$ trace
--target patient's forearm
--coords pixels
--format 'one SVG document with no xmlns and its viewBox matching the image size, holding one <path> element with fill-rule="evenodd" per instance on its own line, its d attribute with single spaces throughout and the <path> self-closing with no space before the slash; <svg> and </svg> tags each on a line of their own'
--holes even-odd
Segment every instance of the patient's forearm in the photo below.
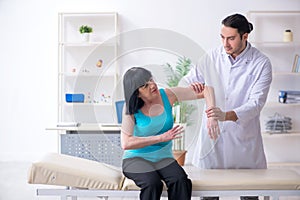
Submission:
<svg viewBox="0 0 300 200">
<path fill-rule="evenodd" d="M 215 100 L 215 96 L 213 87 L 207 86 L 205 86 L 204 95 L 207 107 L 208 108 L 217 106 L 216 105 Z M 237 121 L 238 118 L 235 112 L 233 111 L 228 111 L 223 114 L 225 115 L 223 120 L 220 121 Z"/>
<path fill-rule="evenodd" d="M 204 97 L 206 102 L 207 108 L 213 106 L 217 105 L 215 103 L 215 96 L 213 87 L 209 86 L 205 86 L 204 93 Z"/>
<path fill-rule="evenodd" d="M 142 148 L 146 146 L 148 146 L 161 142 L 161 135 L 150 136 L 146 137 L 140 137 L 128 136 L 126 133 L 122 132 L 121 137 L 121 143 L 122 149 L 126 150 L 131 149 L 135 149 Z"/>
</svg>

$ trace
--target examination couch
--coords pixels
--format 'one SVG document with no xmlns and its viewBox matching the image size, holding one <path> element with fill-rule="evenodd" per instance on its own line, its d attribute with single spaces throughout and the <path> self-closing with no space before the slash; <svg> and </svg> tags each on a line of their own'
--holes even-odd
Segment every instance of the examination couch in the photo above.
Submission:
<svg viewBox="0 0 300 200">
<path fill-rule="evenodd" d="M 62 200 L 70 199 L 75 200 L 79 197 L 101 197 L 104 199 L 109 199 L 109 197 L 125 197 L 126 199 L 132 197 L 139 198 L 139 188 L 135 185 L 133 181 L 124 177 L 120 168 L 90 160 L 66 155 L 52 153 L 47 155 L 39 161 L 32 164 L 29 170 L 28 177 L 28 183 L 37 185 L 37 196 L 60 196 Z M 300 198 L 300 175 L 296 172 L 292 170 L 282 169 L 257 169 L 253 170 L 245 169 L 221 170 L 217 169 L 213 170 L 205 170 L 190 166 L 183 166 L 192 182 L 193 186 L 192 197 L 211 196 L 262 196 L 266 199 L 278 200 L 280 196 L 296 196 Z M 167 196 L 167 192 L 165 189 L 162 196 Z"/>
</svg>

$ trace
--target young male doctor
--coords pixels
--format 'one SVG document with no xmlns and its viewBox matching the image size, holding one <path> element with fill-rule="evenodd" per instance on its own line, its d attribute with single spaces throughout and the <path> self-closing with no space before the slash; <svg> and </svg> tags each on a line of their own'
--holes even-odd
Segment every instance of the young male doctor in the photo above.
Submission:
<svg viewBox="0 0 300 200">
<path fill-rule="evenodd" d="M 195 82 L 200 82 L 213 87 L 215 91 L 216 99 L 216 107 L 207 108 L 203 114 L 201 128 L 193 159 L 193 164 L 199 167 L 209 169 L 262 169 L 267 168 L 266 159 L 263 146 L 260 123 L 260 113 L 266 101 L 272 79 L 272 67 L 269 59 L 262 53 L 248 42 L 248 35 L 253 30 L 253 26 L 242 14 L 234 14 L 227 17 L 222 21 L 221 34 L 222 45 L 204 56 L 198 64 L 191 69 L 184 79 L 188 84 L 195 85 L 194 90 L 197 90 Z M 219 121 L 220 131 L 220 135 L 210 135 L 206 127 L 206 122 L 211 116 Z M 259 199 L 255 196 L 253 197 L 241 197 L 242 200 Z M 210 199 L 219 199 L 219 197 L 203 197 L 204 200 Z"/>
</svg>

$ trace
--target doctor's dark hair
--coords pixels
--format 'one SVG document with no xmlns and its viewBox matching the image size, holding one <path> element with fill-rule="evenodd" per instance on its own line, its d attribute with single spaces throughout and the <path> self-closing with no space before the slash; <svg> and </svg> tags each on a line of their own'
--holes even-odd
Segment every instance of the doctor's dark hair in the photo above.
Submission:
<svg viewBox="0 0 300 200">
<path fill-rule="evenodd" d="M 126 114 L 132 114 L 137 113 L 138 110 L 144 105 L 144 101 L 139 97 L 139 93 L 138 89 L 146 84 L 152 77 L 152 76 L 151 72 L 141 67 L 133 67 L 126 71 L 126 72 L 123 77 L 123 86 L 125 99 L 126 107 Z"/>
<path fill-rule="evenodd" d="M 240 14 L 235 14 L 231 15 L 222 20 L 222 23 L 224 26 L 233 28 L 238 29 L 238 32 L 242 38 L 243 33 L 249 33 L 253 30 L 253 26 L 252 23 L 248 22 L 248 21 L 245 16 L 244 16 Z"/>
</svg>

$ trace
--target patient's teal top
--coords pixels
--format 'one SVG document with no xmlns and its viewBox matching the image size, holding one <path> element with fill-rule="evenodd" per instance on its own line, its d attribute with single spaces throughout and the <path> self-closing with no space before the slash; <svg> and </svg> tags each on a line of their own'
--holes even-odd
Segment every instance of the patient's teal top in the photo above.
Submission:
<svg viewBox="0 0 300 200">
<path fill-rule="evenodd" d="M 143 114 L 140 109 L 134 115 L 136 122 L 133 135 L 136 137 L 145 137 L 150 136 L 159 135 L 167 131 L 173 127 L 173 122 L 172 107 L 169 101 L 164 89 L 159 89 L 162 99 L 162 101 L 164 106 L 164 110 L 162 114 L 155 116 L 147 116 Z M 164 158 L 173 158 L 172 149 L 172 139 L 171 141 L 158 143 L 152 145 L 137 149 L 127 150 L 124 151 L 123 159 L 136 157 L 140 157 L 153 162 L 156 162 Z"/>
</svg>

